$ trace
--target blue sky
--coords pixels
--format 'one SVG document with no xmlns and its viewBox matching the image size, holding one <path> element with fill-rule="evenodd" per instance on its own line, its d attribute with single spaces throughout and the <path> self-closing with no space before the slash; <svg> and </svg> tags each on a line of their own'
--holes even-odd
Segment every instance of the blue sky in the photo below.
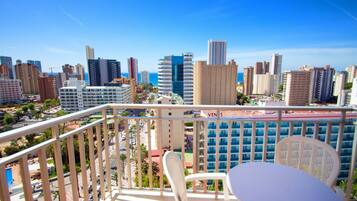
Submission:
<svg viewBox="0 0 357 201">
<path fill-rule="evenodd" d="M 238 63 L 240 72 L 245 67 L 261 60 L 270 60 L 270 55 L 275 52 L 283 54 L 283 69 L 294 69 L 304 64 L 319 66 L 330 64 L 338 70 L 344 69 L 348 65 L 357 63 L 357 0 L 253 0 L 144 0 L 140 1 L 134 0 L 59 1 L 43 0 L 0 0 L 0 23 L 1 27 L 0 42 L 0 55 L 12 56 L 13 60 L 20 59 L 24 60 L 31 59 L 41 60 L 44 70 L 48 71 L 49 67 L 54 67 L 54 71 L 60 71 L 63 64 L 67 63 L 72 64 L 81 63 L 86 66 L 84 45 L 94 46 L 96 57 L 119 59 L 122 63 L 122 71 L 127 73 L 127 65 L 126 58 L 131 56 L 139 58 L 139 70 L 144 70 L 157 71 L 157 60 L 166 55 L 193 52 L 195 60 L 202 60 L 207 58 L 207 39 L 219 39 L 228 41 L 228 58 L 234 58 Z"/>
</svg>

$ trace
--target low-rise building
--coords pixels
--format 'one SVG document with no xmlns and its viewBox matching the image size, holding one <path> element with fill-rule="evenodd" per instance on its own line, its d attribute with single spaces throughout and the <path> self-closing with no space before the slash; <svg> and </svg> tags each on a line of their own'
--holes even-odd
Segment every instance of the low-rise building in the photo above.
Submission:
<svg viewBox="0 0 357 201">
<path fill-rule="evenodd" d="M 104 104 L 111 103 L 120 103 L 124 104 L 128 103 L 132 103 L 131 98 L 131 90 L 130 85 L 124 84 L 120 86 L 87 86 L 83 80 L 79 80 L 72 78 L 65 82 L 65 87 L 60 88 L 60 101 L 62 109 L 68 112 L 74 112 Z"/>
</svg>

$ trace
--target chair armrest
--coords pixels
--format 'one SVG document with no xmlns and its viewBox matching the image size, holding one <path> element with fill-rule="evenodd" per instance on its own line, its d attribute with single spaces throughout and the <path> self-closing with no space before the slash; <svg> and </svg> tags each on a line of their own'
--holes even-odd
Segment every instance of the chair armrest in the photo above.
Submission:
<svg viewBox="0 0 357 201">
<path fill-rule="evenodd" d="M 196 174 L 192 174 L 185 177 L 185 181 L 188 182 L 196 180 L 215 180 L 226 179 L 226 174 L 224 173 L 198 173 Z"/>
<path fill-rule="evenodd" d="M 224 173 L 198 173 L 196 174 L 192 174 L 185 177 L 185 180 L 186 182 L 190 182 L 196 180 L 222 180 L 223 186 L 223 188 L 224 200 L 227 201 L 229 200 L 229 190 L 227 184 L 227 175 Z"/>
</svg>

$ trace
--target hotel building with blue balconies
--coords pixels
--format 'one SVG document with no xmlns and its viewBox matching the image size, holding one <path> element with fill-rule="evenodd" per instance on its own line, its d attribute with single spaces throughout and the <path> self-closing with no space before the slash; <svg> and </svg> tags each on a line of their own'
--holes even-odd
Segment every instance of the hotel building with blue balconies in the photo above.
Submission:
<svg viewBox="0 0 357 201">
<path fill-rule="evenodd" d="M 274 162 L 275 148 L 278 139 L 282 139 L 289 136 L 302 135 L 310 138 L 314 138 L 328 143 L 336 150 L 340 127 L 343 131 L 342 136 L 342 141 L 340 150 L 341 168 L 339 178 L 346 178 L 349 171 L 353 139 L 355 129 L 352 117 L 355 118 L 355 114 L 349 114 L 342 120 L 339 113 L 303 114 L 284 114 L 279 122 L 276 119 L 277 114 L 248 114 L 241 114 L 233 115 L 228 112 L 221 113 L 219 120 L 212 118 L 212 113 L 206 112 L 201 112 L 201 116 L 209 119 L 206 121 L 198 122 L 196 126 L 196 134 L 199 140 L 197 144 L 199 148 L 197 154 L 199 171 L 218 172 L 225 172 L 240 163 L 252 161 L 261 161 Z M 340 125 L 343 120 L 343 126 Z M 204 136 L 206 132 L 208 136 Z"/>
</svg>

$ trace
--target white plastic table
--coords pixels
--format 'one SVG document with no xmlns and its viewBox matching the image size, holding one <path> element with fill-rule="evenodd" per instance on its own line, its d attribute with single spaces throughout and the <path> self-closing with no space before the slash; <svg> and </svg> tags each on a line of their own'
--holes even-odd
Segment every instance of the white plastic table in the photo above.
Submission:
<svg viewBox="0 0 357 201">
<path fill-rule="evenodd" d="M 240 201 L 317 201 L 342 201 L 331 188 L 326 185 L 316 178 L 300 170 L 286 166 L 271 163 L 259 162 L 251 162 L 235 166 L 228 174 L 228 179 L 234 194 Z"/>
</svg>

